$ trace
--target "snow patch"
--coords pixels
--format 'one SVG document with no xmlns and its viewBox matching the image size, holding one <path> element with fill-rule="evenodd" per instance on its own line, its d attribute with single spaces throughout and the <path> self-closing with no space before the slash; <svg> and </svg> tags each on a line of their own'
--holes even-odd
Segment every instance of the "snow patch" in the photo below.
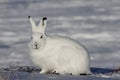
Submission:
<svg viewBox="0 0 120 80">
<path fill-rule="evenodd" d="M 10 31 L 6 32 L 0 32 L 0 35 L 5 36 L 15 36 L 17 34 L 13 32 L 8 32 Z"/>
<path fill-rule="evenodd" d="M 89 34 L 83 33 L 84 34 L 80 33 L 72 36 L 75 38 L 79 38 L 80 37 L 86 39 L 93 39 L 99 41 L 112 41 L 114 38 L 107 32 L 102 32 L 100 33 L 96 33 L 92 34 L 94 33 Z"/>
</svg>

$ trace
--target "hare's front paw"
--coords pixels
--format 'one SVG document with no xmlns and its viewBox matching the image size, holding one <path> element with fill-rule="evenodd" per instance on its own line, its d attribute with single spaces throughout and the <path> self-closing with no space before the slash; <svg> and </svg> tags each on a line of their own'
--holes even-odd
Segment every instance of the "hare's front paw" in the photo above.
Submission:
<svg viewBox="0 0 120 80">
<path fill-rule="evenodd" d="M 45 74 L 47 71 L 48 70 L 42 69 L 40 72 L 40 74 Z"/>
<path fill-rule="evenodd" d="M 64 75 L 66 73 L 64 71 L 60 70 L 54 70 L 53 69 L 52 74 L 55 74 L 60 75 L 58 74 Z"/>
<path fill-rule="evenodd" d="M 52 74 L 56 74 L 59 75 L 59 73 L 55 71 L 52 71 Z"/>
</svg>

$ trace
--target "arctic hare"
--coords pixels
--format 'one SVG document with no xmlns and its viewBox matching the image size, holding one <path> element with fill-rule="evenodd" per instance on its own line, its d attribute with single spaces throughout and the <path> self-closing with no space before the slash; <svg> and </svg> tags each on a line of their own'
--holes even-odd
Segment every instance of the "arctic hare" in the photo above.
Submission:
<svg viewBox="0 0 120 80">
<path fill-rule="evenodd" d="M 31 59 L 35 65 L 41 68 L 41 72 L 39 73 L 43 74 L 48 72 L 55 73 L 64 74 L 62 75 L 69 74 L 76 75 L 85 74 L 89 74 L 91 73 L 90 68 L 90 59 L 88 54 L 86 50 L 78 43 L 72 39 L 66 37 L 58 36 L 51 36 L 46 34 L 45 31 L 46 27 L 47 19 L 46 17 L 43 17 L 38 25 L 36 25 L 32 18 L 29 15 L 28 17 L 31 23 L 32 30 L 32 34 L 30 43 L 29 48 L 30 46 L 30 53 Z"/>
</svg>

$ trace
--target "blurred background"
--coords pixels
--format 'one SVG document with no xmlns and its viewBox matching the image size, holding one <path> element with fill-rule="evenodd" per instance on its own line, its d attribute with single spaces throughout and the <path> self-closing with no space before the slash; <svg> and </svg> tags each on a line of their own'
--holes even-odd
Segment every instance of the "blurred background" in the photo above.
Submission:
<svg viewBox="0 0 120 80">
<path fill-rule="evenodd" d="M 47 29 L 46 30 L 48 35 L 58 35 L 67 36 L 72 38 L 78 41 L 85 46 L 91 58 L 91 67 L 110 68 L 116 68 L 120 67 L 120 0 L 0 0 L 0 66 L 5 66 L 17 64 L 22 65 L 33 65 L 29 57 L 29 52 L 27 44 L 29 43 L 31 32 L 30 22 L 28 21 L 27 16 L 32 16 L 36 22 L 36 24 L 38 24 L 40 19 L 45 15 L 48 19 Z"/>
</svg>

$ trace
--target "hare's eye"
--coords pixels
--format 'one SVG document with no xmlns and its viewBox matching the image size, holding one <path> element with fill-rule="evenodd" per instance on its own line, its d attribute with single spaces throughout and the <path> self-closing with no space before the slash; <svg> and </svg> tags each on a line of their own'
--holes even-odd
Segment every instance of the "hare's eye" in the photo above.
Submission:
<svg viewBox="0 0 120 80">
<path fill-rule="evenodd" d="M 43 38 L 43 36 L 40 36 L 40 38 Z"/>
</svg>

